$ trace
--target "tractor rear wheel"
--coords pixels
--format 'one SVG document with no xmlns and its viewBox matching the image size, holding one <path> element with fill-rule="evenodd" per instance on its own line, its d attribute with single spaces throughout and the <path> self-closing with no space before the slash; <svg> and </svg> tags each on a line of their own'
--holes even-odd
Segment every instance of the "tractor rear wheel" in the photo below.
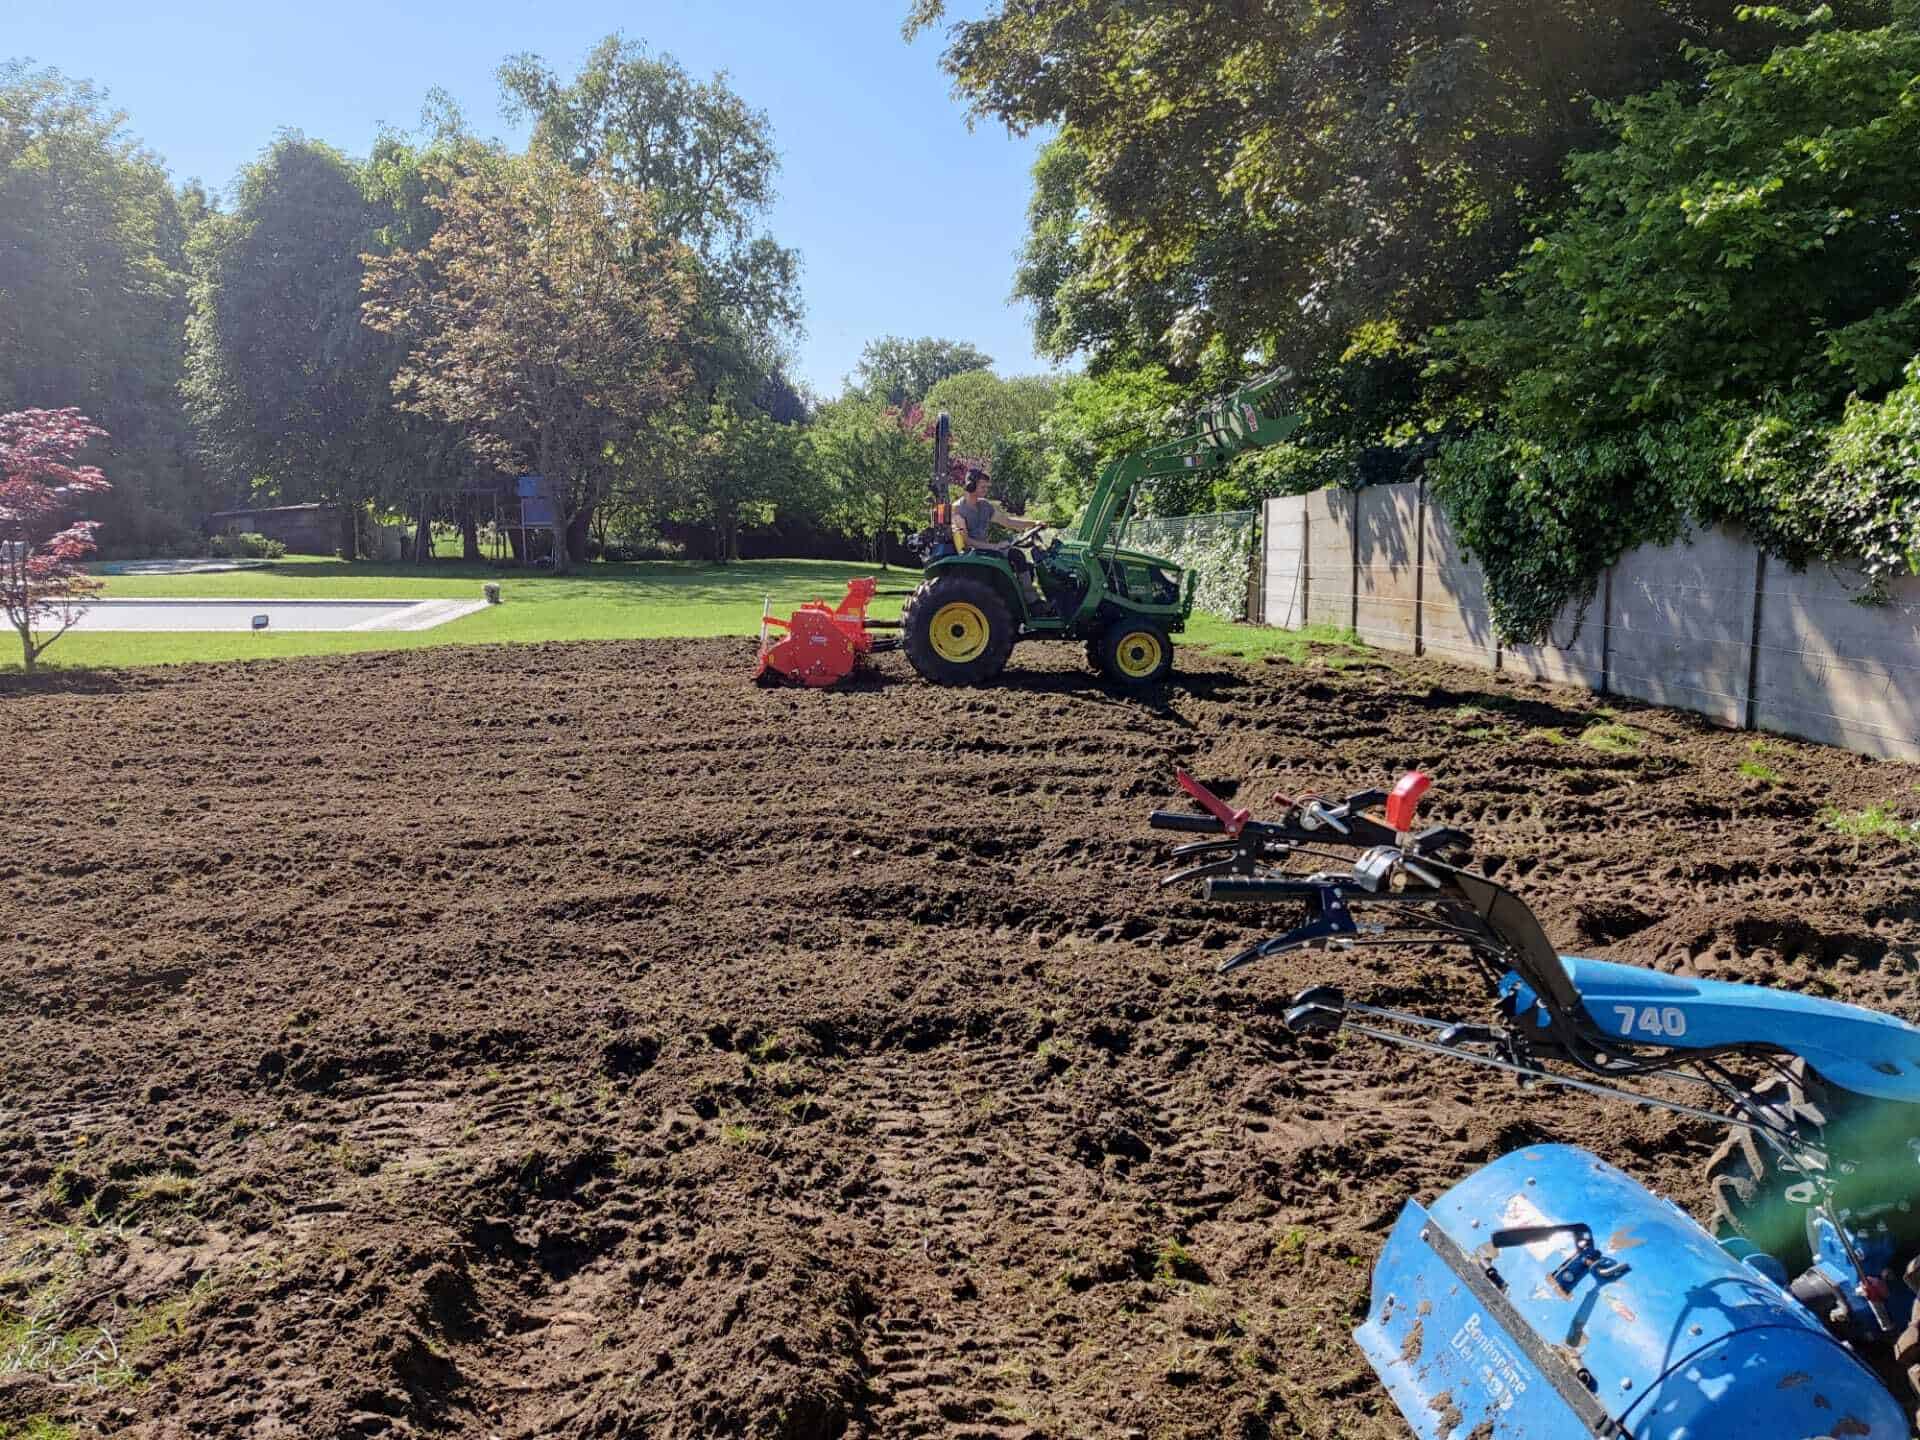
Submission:
<svg viewBox="0 0 1920 1440">
<path fill-rule="evenodd" d="M 902 618 L 903 645 L 913 669 L 926 680 L 942 685 L 972 685 L 990 682 L 1003 671 L 1015 640 L 1015 627 L 1009 607 L 990 584 L 968 576 L 947 574 L 924 581 L 904 606 Z"/>
<path fill-rule="evenodd" d="M 1099 667 L 1110 680 L 1127 687 L 1142 687 L 1163 682 L 1172 671 L 1174 650 L 1171 638 L 1157 623 L 1141 618 L 1122 618 L 1110 624 L 1097 641 Z"/>
</svg>

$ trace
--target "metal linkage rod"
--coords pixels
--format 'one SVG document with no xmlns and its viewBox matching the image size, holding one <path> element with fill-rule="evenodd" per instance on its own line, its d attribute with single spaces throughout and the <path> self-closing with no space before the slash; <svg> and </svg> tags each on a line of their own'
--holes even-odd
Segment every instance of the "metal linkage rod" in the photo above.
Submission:
<svg viewBox="0 0 1920 1440">
<path fill-rule="evenodd" d="M 1454 1047 L 1444 1046 L 1369 1026 L 1349 1024 L 1342 1027 L 1386 1043 L 1472 1063 L 1543 1083 L 1642 1106 L 1659 1109 L 1720 1125 L 1756 1130 L 1765 1128 L 1744 1117 L 1728 1115 L 1630 1091 L 1564 1076 L 1540 1069 Z"/>
</svg>

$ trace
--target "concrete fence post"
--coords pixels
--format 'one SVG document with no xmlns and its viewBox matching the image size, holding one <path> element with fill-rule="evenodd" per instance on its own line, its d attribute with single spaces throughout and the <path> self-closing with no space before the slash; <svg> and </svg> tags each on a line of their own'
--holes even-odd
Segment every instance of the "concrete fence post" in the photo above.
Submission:
<svg viewBox="0 0 1920 1440">
<path fill-rule="evenodd" d="M 1416 657 L 1424 656 L 1425 580 L 1426 483 L 1423 475 L 1416 483 L 1415 522 L 1413 653 Z"/>
<path fill-rule="evenodd" d="M 1302 599 L 1300 628 L 1305 629 L 1311 622 L 1312 577 L 1311 558 L 1311 497 L 1303 497 L 1301 521 L 1302 548 L 1299 566 L 1299 582 Z"/>
<path fill-rule="evenodd" d="M 1767 557 L 1765 550 L 1755 544 L 1756 557 L 1753 606 L 1748 641 L 1747 685 L 1743 716 L 1743 728 L 1751 730 L 1756 728 L 1758 705 L 1758 687 L 1764 594 L 1766 585 Z"/>
<path fill-rule="evenodd" d="M 1611 694 L 1611 677 L 1613 617 L 1613 579 L 1614 567 L 1610 564 L 1602 573 L 1601 660 L 1598 693 L 1606 695 Z"/>
<path fill-rule="evenodd" d="M 1248 572 L 1246 615 L 1248 623 L 1263 624 L 1265 619 L 1266 545 L 1265 502 L 1256 511 L 1251 537 L 1252 551 Z"/>
<path fill-rule="evenodd" d="M 1360 585 L 1360 489 L 1356 488 L 1350 491 L 1350 506 L 1349 513 L 1351 562 L 1350 571 L 1350 631 L 1358 633 Z"/>
</svg>

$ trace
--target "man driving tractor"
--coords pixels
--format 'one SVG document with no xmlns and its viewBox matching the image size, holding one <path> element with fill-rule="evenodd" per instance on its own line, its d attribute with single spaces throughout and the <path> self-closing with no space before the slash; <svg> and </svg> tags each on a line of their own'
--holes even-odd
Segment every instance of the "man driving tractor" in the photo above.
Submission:
<svg viewBox="0 0 1920 1440">
<path fill-rule="evenodd" d="M 1043 528 L 1043 523 L 1010 513 L 995 505 L 990 498 L 992 479 L 987 472 L 974 468 L 968 470 L 964 484 L 965 497 L 952 506 L 954 544 L 960 552 L 975 550 L 1001 555 L 1008 561 L 1031 605 L 1043 609 L 1048 602 L 1035 584 L 1029 557 L 1008 542 L 994 542 L 989 537 L 994 526 L 1024 535 Z"/>
</svg>

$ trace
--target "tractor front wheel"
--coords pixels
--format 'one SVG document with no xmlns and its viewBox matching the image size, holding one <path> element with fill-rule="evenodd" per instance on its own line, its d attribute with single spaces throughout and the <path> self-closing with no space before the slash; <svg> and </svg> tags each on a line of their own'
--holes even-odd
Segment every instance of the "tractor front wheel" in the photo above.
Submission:
<svg viewBox="0 0 1920 1440">
<path fill-rule="evenodd" d="M 1111 681 L 1129 687 L 1142 687 L 1162 682 L 1170 675 L 1173 667 L 1174 645 L 1168 633 L 1157 624 L 1147 619 L 1125 618 L 1112 623 L 1097 640 L 1098 667 Z"/>
<path fill-rule="evenodd" d="M 990 584 L 964 575 L 941 575 L 922 583 L 902 611 L 903 646 L 915 671 L 925 679 L 942 685 L 972 685 L 990 682 L 1003 671 L 1015 640 L 1014 620 L 1005 602 Z"/>
</svg>

